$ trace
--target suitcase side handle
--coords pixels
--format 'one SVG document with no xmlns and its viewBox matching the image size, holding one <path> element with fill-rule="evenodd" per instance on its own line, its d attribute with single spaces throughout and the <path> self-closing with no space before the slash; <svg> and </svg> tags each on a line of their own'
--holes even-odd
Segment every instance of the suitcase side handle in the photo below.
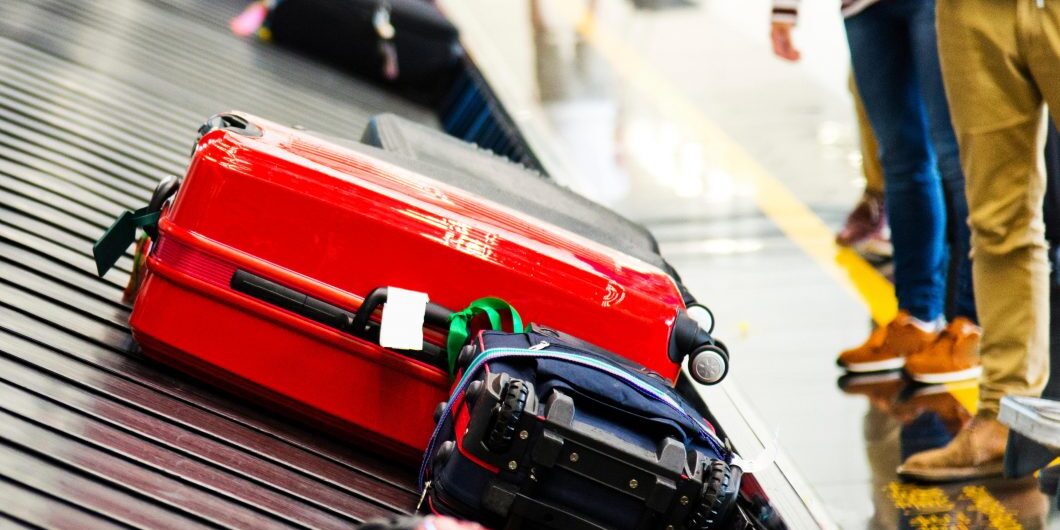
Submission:
<svg viewBox="0 0 1060 530">
<path fill-rule="evenodd" d="M 232 277 L 230 284 L 233 289 L 268 303 L 282 308 L 315 321 L 352 334 L 354 317 L 352 313 L 333 305 L 244 270 L 237 270 Z"/>
<path fill-rule="evenodd" d="M 378 337 L 369 319 L 374 310 L 387 299 L 387 287 L 375 288 L 366 298 L 356 313 L 347 310 L 244 270 L 239 269 L 233 275 L 229 283 L 232 289 L 262 301 L 289 311 L 314 321 L 372 342 L 377 342 Z M 425 360 L 431 364 L 443 369 L 447 368 L 447 357 L 444 349 L 432 344 L 425 343 L 423 352 L 404 352 L 411 356 Z M 437 304 L 428 303 L 425 318 L 425 324 L 445 330 L 451 311 Z"/>
</svg>

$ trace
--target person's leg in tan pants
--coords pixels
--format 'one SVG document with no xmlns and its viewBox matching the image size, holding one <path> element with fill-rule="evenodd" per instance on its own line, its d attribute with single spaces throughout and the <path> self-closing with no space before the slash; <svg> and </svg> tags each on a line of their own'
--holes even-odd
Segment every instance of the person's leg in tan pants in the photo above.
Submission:
<svg viewBox="0 0 1060 530">
<path fill-rule="evenodd" d="M 981 348 L 983 370 L 978 416 L 946 447 L 911 456 L 898 470 L 904 476 L 928 480 L 955 480 L 1000 473 L 1008 430 L 996 420 L 1000 399 L 1004 394 L 1038 396 L 1048 379 L 1049 274 L 1042 211 L 1044 183 L 1041 161 L 1043 138 L 1043 102 L 1060 111 L 1060 0 L 938 0 L 937 22 L 943 74 L 966 179 L 972 237 L 974 289 L 983 334 Z"/>
<path fill-rule="evenodd" d="M 859 145 L 862 158 L 862 163 L 865 180 L 865 192 L 882 197 L 884 190 L 884 178 L 883 169 L 879 161 L 877 141 L 852 75 L 849 80 L 849 87 L 855 106 L 859 137 Z"/>
</svg>

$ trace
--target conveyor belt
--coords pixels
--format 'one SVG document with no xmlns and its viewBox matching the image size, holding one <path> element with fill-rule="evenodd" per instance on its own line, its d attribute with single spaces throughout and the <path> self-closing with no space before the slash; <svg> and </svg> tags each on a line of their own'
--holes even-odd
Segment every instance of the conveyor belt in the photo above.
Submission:
<svg viewBox="0 0 1060 530">
<path fill-rule="evenodd" d="M 166 174 L 182 174 L 197 126 L 209 115 L 222 110 L 239 109 L 337 136 L 357 136 L 374 113 L 393 112 L 436 127 L 432 113 L 340 73 L 274 47 L 229 35 L 226 22 L 245 5 L 241 0 L 110 0 L 103 2 L 38 0 L 0 3 L 0 499 L 0 527 L 305 527 L 340 528 L 376 516 L 408 511 L 416 502 L 412 473 L 194 382 L 135 355 L 126 324 L 130 309 L 119 300 L 131 266 L 127 256 L 102 280 L 95 277 L 90 245 L 120 210 L 144 205 L 155 182 Z"/>
</svg>

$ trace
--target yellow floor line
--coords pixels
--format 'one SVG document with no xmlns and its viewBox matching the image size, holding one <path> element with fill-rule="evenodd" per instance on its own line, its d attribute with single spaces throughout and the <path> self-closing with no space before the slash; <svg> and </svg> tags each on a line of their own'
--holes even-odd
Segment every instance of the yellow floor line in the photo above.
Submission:
<svg viewBox="0 0 1060 530">
<path fill-rule="evenodd" d="M 947 383 L 944 385 L 949 393 L 972 415 L 976 414 L 978 409 L 979 386 L 977 380 L 970 380 L 961 382 Z"/>
<path fill-rule="evenodd" d="M 779 180 L 772 175 L 735 141 L 708 119 L 686 95 L 615 35 L 598 25 L 575 2 L 553 1 L 552 6 L 565 13 L 571 21 L 577 21 L 577 32 L 602 55 L 627 84 L 651 96 L 662 112 L 697 136 L 709 159 L 733 176 L 748 183 L 753 190 L 756 203 L 768 218 L 789 238 L 850 293 L 864 302 L 876 323 L 888 323 L 898 311 L 892 284 L 853 250 L 836 247 L 832 230 Z"/>
</svg>

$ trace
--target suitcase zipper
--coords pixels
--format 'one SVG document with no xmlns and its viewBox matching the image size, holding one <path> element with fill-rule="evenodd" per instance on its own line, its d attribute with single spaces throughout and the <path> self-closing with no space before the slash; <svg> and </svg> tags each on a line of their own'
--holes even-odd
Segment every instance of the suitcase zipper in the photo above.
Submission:
<svg viewBox="0 0 1060 530">
<path fill-rule="evenodd" d="M 481 366 L 490 361 L 508 357 L 538 357 L 551 358 L 571 362 L 607 373 L 623 381 L 649 398 L 662 403 L 684 417 L 696 426 L 701 436 L 714 451 L 728 461 L 733 454 L 726 450 L 719 438 L 698 420 L 687 413 L 670 397 L 657 391 L 645 383 L 606 364 L 602 361 L 564 352 L 543 352 L 542 350 L 550 346 L 549 342 L 543 341 L 527 349 L 511 348 L 497 348 L 483 351 L 465 371 L 463 376 L 451 394 L 458 395 L 463 392 L 471 380 L 471 374 L 476 373 Z M 451 405 L 454 400 L 450 400 L 450 405 L 444 410 L 430 439 L 420 471 L 420 483 L 425 484 L 426 473 L 436 441 L 450 413 Z"/>
<path fill-rule="evenodd" d="M 564 352 L 552 352 L 541 353 L 542 349 L 553 346 L 544 340 L 527 349 L 511 348 L 497 348 L 485 351 L 472 364 L 466 371 L 458 388 L 462 389 L 468 383 L 469 375 L 477 371 L 478 366 L 498 358 L 536 356 L 564 360 L 602 371 L 623 380 L 650 398 L 661 402 L 693 423 L 710 443 L 717 444 L 715 448 L 720 454 L 724 454 L 724 450 L 721 440 L 698 420 L 687 413 L 670 397 L 659 392 L 645 383 L 614 368 L 604 361 L 598 360 Z"/>
<path fill-rule="evenodd" d="M 415 509 L 416 513 L 420 511 L 424 501 L 427 496 L 432 484 L 432 481 L 427 481 L 423 488 Z"/>
</svg>

